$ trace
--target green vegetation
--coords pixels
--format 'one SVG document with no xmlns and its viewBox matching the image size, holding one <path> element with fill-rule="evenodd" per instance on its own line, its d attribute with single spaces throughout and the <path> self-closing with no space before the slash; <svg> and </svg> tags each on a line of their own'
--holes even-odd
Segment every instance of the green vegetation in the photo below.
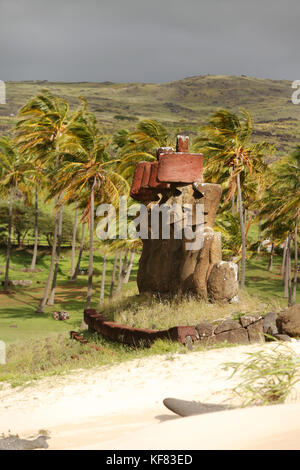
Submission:
<svg viewBox="0 0 300 470">
<path fill-rule="evenodd" d="M 241 382 L 233 391 L 243 399 L 243 406 L 265 405 L 283 403 L 286 399 L 293 391 L 295 384 L 300 381 L 300 357 L 292 349 L 285 345 L 280 344 L 272 351 L 260 351 L 252 353 L 248 353 L 248 359 L 240 363 L 224 363 L 224 370 L 233 369 L 232 376 L 239 372 L 241 378 Z"/>
<path fill-rule="evenodd" d="M 87 275 L 79 275 L 76 281 L 70 280 L 70 263 L 71 253 L 69 249 L 63 249 L 60 264 L 56 301 L 55 306 L 46 306 L 44 315 L 35 314 L 36 307 L 48 275 L 49 263 L 49 250 L 44 248 L 40 250 L 37 266 L 41 271 L 32 273 L 24 272 L 23 268 L 31 262 L 32 249 L 13 249 L 11 279 L 29 279 L 33 281 L 30 287 L 13 286 L 9 295 L 0 294 L 0 338 L 8 343 L 19 341 L 25 342 L 34 337 L 46 337 L 63 333 L 67 334 L 71 330 L 78 330 L 81 324 L 87 286 Z M 113 319 L 124 322 L 128 321 L 131 325 L 139 327 L 144 326 L 162 328 L 173 325 L 178 322 L 183 324 L 187 321 L 192 324 L 197 320 L 205 318 L 214 320 L 239 313 L 248 311 L 262 313 L 273 310 L 279 310 L 287 304 L 283 296 L 282 281 L 279 271 L 281 263 L 280 256 L 275 255 L 273 272 L 268 272 L 268 259 L 264 256 L 250 260 L 247 264 L 246 288 L 250 295 L 245 294 L 241 299 L 241 303 L 224 305 L 207 304 L 191 300 L 181 303 L 179 308 L 176 300 L 176 309 L 172 308 L 172 303 L 162 303 L 139 297 L 135 280 L 138 266 L 138 256 L 135 256 L 130 282 L 123 285 L 121 298 L 106 300 L 104 305 L 98 310 Z M 103 260 L 103 254 L 100 249 L 94 251 L 94 278 L 95 294 L 92 300 L 92 307 L 97 309 L 101 285 L 101 267 Z M 113 269 L 114 255 L 108 255 L 106 268 L 105 297 L 109 299 L 110 283 Z M 51 314 L 58 310 L 67 310 L 70 314 L 72 319 L 62 322 L 53 320 Z M 82 268 L 88 268 L 88 254 L 85 250 L 82 259 Z M 0 270 L 2 271 L 5 258 L 5 250 L 1 249 L 0 254 Z M 297 292 L 297 302 L 300 302 L 300 292 Z M 164 315 L 169 312 L 169 319 Z"/>
<path fill-rule="evenodd" d="M 75 281 L 70 280 L 70 249 L 63 248 L 60 262 L 56 301 L 55 306 L 46 306 L 44 314 L 37 314 L 35 310 L 44 288 L 48 275 L 50 260 L 50 251 L 45 248 L 40 249 L 37 264 L 38 272 L 24 272 L 24 266 L 30 265 L 32 253 L 32 249 L 13 249 L 11 263 L 11 280 L 27 279 L 32 280 L 32 285 L 28 287 L 18 286 L 11 286 L 9 295 L 4 294 L 0 291 L 0 338 L 9 343 L 17 341 L 25 341 L 35 337 L 45 337 L 62 333 L 67 333 L 71 330 L 78 330 L 81 324 L 87 288 L 87 275 L 79 275 Z M 95 249 L 94 257 L 95 261 L 94 276 L 95 295 L 93 299 L 92 307 L 97 308 L 101 279 L 101 265 L 103 261 L 103 254 Z M 137 270 L 137 256 L 135 260 L 131 274 L 131 281 L 126 286 L 124 296 L 137 294 L 135 278 Z M 105 285 L 105 293 L 108 298 L 110 291 L 110 283 L 113 266 L 114 257 L 109 254 L 107 262 L 107 277 Z M 70 313 L 71 319 L 67 321 L 53 321 L 51 314 L 59 310 L 65 310 Z M 81 268 L 88 268 L 88 254 L 86 250 L 82 256 Z M 0 249 L 0 271 L 4 271 L 5 250 Z"/>
<path fill-rule="evenodd" d="M 255 141 L 266 140 L 275 145 L 280 156 L 291 149 L 298 143 L 297 136 L 299 129 L 299 108 L 291 103 L 291 82 L 284 80 L 278 80 L 258 79 L 249 77 L 219 76 L 206 75 L 186 78 L 178 81 L 160 84 L 140 83 L 126 83 L 122 84 L 109 82 L 99 83 L 52 83 L 44 81 L 10 82 L 6 83 L 7 93 L 7 104 L 0 106 L 0 132 L 11 132 L 16 119 L 19 108 L 41 89 L 46 87 L 56 95 L 67 99 L 74 110 L 78 103 L 77 96 L 84 96 L 88 101 L 91 110 L 95 115 L 99 124 L 108 133 L 114 132 L 128 125 L 132 130 L 134 126 L 133 117 L 139 120 L 148 119 L 155 119 L 161 121 L 169 130 L 174 135 L 179 131 L 187 130 L 192 136 L 196 134 L 200 125 L 204 125 L 208 116 L 217 108 L 225 108 L 236 113 L 240 107 L 246 108 L 251 114 L 255 123 L 254 133 Z M 126 121 L 114 118 L 119 115 L 130 118 Z"/>
</svg>

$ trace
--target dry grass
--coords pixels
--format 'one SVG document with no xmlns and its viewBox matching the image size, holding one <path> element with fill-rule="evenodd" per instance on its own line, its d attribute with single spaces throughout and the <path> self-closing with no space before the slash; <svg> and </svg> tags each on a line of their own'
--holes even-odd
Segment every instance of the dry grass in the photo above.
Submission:
<svg viewBox="0 0 300 470">
<path fill-rule="evenodd" d="M 181 299 L 176 297 L 171 300 L 166 300 L 134 296 L 125 298 L 120 301 L 114 301 L 106 305 L 101 309 L 101 313 L 106 315 L 115 322 L 139 328 L 163 329 L 181 325 L 195 325 L 201 321 L 219 322 L 227 318 L 236 318 L 245 314 L 258 314 L 262 315 L 270 311 L 276 311 L 280 310 L 279 304 L 276 300 L 264 301 L 248 294 L 240 294 L 240 299 L 238 303 L 210 303 L 192 298 Z"/>
</svg>

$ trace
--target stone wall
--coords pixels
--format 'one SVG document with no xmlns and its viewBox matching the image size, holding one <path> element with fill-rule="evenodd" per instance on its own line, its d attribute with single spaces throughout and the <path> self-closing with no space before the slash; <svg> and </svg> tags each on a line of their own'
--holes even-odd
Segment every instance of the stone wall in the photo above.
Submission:
<svg viewBox="0 0 300 470">
<path fill-rule="evenodd" d="M 236 321 L 230 320 L 225 320 L 218 325 L 214 325 L 208 322 L 203 322 L 193 326 L 177 326 L 164 330 L 156 330 L 135 328 L 120 324 L 110 321 L 93 309 L 86 309 L 84 312 L 84 320 L 91 330 L 95 331 L 108 339 L 133 346 L 149 346 L 158 339 L 165 339 L 178 342 L 185 344 L 202 343 L 208 345 L 225 342 L 230 343 L 245 344 L 257 342 L 264 342 L 263 318 L 255 315 L 241 317 L 241 319 Z"/>
</svg>

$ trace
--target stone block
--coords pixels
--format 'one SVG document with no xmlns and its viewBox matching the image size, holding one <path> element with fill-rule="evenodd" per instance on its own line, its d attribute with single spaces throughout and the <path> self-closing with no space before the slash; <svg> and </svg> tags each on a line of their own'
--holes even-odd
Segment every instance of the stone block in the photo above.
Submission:
<svg viewBox="0 0 300 470">
<path fill-rule="evenodd" d="M 246 329 L 248 333 L 250 343 L 262 342 L 266 341 L 265 340 L 263 329 L 263 319 L 260 320 L 255 322 L 249 325 Z"/>
<path fill-rule="evenodd" d="M 226 320 L 217 326 L 217 327 L 214 331 L 214 332 L 216 335 L 227 331 L 235 330 L 241 328 L 242 328 L 240 324 L 233 320 L 229 319 L 227 320 Z"/>
<path fill-rule="evenodd" d="M 158 175 L 158 179 L 160 182 L 177 183 L 191 183 L 202 180 L 203 170 L 203 154 L 172 153 L 160 153 L 159 156 Z"/>
<path fill-rule="evenodd" d="M 243 328 L 241 327 L 236 329 L 223 332 L 216 335 L 212 337 L 214 342 L 222 342 L 226 341 L 229 343 L 235 344 L 236 343 L 241 344 L 245 344 L 249 343 L 249 339 L 247 331 Z"/>
</svg>

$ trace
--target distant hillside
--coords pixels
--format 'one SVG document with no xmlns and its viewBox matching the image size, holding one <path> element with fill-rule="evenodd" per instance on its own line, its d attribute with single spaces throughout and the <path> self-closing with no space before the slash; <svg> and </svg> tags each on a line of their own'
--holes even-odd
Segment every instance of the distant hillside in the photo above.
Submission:
<svg viewBox="0 0 300 470">
<path fill-rule="evenodd" d="M 7 105 L 0 105 L 0 133 L 9 132 L 14 122 L 18 110 L 28 99 L 42 88 L 47 88 L 55 93 L 68 99 L 72 107 L 76 106 L 80 95 L 85 96 L 88 100 L 91 109 L 95 114 L 100 124 L 108 133 L 121 128 L 133 128 L 137 121 L 144 118 L 153 118 L 161 121 L 173 132 L 187 130 L 192 135 L 196 133 L 198 127 L 205 122 L 211 112 L 221 107 L 235 111 L 244 106 L 253 116 L 255 123 L 255 140 L 265 139 L 275 144 L 279 153 L 284 153 L 300 142 L 300 106 L 293 105 L 291 101 L 292 87 L 289 81 L 280 80 L 257 79 L 244 76 L 239 77 L 227 76 L 211 76 L 207 75 L 187 78 L 175 82 L 159 84 L 137 83 L 118 84 L 109 82 L 97 83 L 51 83 L 46 81 L 12 82 L 7 82 Z"/>
</svg>

